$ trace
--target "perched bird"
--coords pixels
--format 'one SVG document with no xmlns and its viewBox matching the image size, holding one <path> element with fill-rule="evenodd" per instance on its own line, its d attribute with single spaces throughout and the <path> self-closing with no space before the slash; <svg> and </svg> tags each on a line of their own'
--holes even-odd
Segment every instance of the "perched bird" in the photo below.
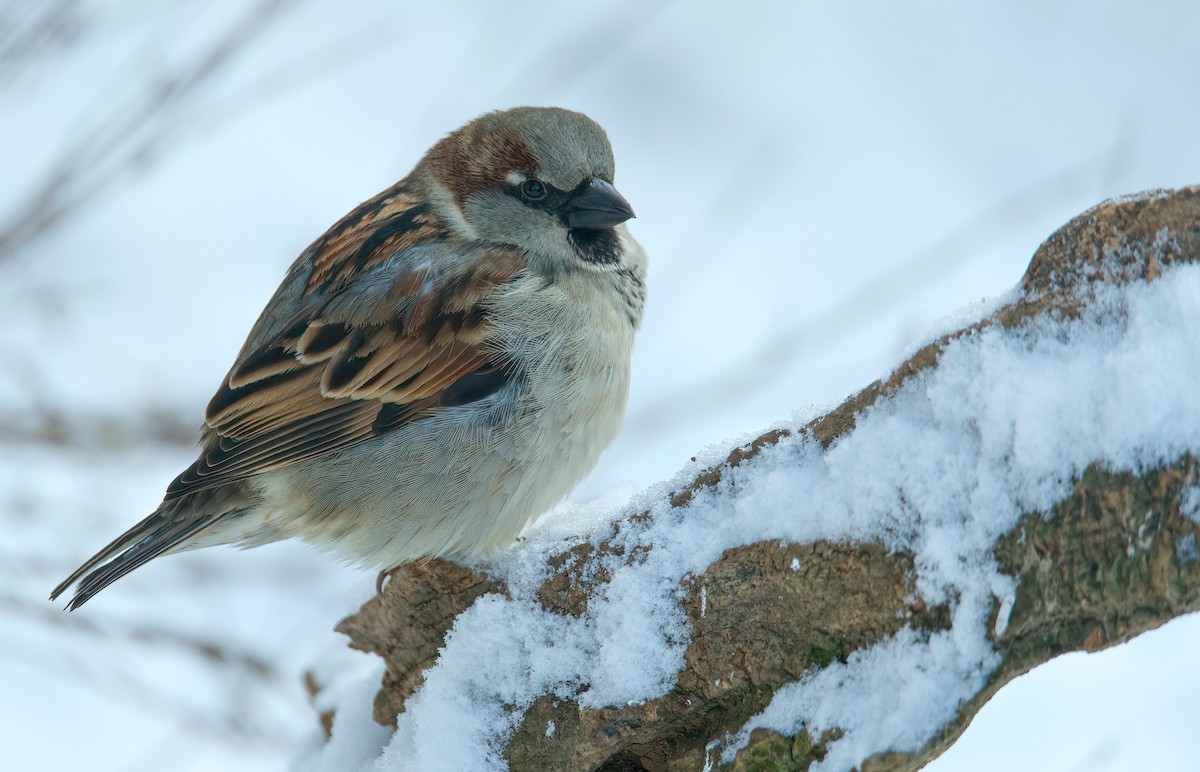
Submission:
<svg viewBox="0 0 1200 772">
<path fill-rule="evenodd" d="M 170 484 L 158 509 L 89 559 L 52 592 L 51 600 L 79 582 L 69 608 L 74 610 L 112 582 L 159 555 L 224 543 L 250 547 L 297 536 L 356 563 L 386 569 L 424 557 L 468 558 L 512 542 L 526 524 L 558 501 L 591 470 L 620 427 L 627 398 L 631 349 L 643 310 L 645 254 L 623 224 L 634 212 L 613 186 L 614 160 L 604 129 L 580 112 L 524 107 L 482 115 L 436 143 L 405 179 L 350 212 L 300 254 L 258 320 L 207 408 L 200 457 Z"/>
</svg>

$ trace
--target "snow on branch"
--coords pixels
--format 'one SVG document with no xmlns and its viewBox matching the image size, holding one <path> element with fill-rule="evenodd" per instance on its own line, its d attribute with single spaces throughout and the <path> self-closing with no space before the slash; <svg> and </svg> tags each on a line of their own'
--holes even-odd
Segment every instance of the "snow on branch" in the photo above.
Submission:
<svg viewBox="0 0 1200 772">
<path fill-rule="evenodd" d="M 892 373 L 807 425 L 782 425 L 719 460 L 701 461 L 597 524 L 556 520 L 476 571 L 440 561 L 404 567 L 384 590 L 338 626 L 358 649 L 377 654 L 387 666 L 313 677 L 315 699 L 333 733 L 298 769 L 374 769 L 655 770 L 740 769 L 889 770 L 918 768 L 950 746 L 986 700 L 1011 679 L 1063 652 L 1108 647 L 1200 607 L 1200 464 L 1200 399 L 1200 187 L 1106 202 L 1063 227 L 1039 249 L 1020 285 L 987 317 L 928 344 Z"/>
</svg>

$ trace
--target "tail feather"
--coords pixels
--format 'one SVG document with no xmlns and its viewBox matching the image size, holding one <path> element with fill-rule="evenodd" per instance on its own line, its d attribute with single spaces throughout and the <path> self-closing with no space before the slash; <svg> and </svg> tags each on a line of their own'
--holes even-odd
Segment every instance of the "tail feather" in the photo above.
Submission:
<svg viewBox="0 0 1200 772">
<path fill-rule="evenodd" d="M 167 522 L 146 535 L 111 559 L 82 578 L 67 609 L 72 611 L 80 607 L 96 594 L 120 578 L 187 539 L 213 522 L 217 518 L 209 515 L 180 522 Z"/>
<path fill-rule="evenodd" d="M 120 578 L 158 556 L 176 549 L 221 518 L 238 511 L 239 498 L 233 490 L 218 490 L 197 494 L 201 498 L 187 497 L 163 503 L 156 511 L 118 537 L 85 562 L 52 591 L 49 599 L 54 600 L 73 585 L 78 585 L 67 609 L 74 611 L 96 594 Z M 209 512 L 195 512 L 200 504 Z"/>
<path fill-rule="evenodd" d="M 54 601 L 67 589 L 95 567 L 123 551 L 136 542 L 145 529 L 148 523 L 161 516 L 156 512 L 115 539 L 82 564 L 52 591 L 49 600 Z"/>
</svg>

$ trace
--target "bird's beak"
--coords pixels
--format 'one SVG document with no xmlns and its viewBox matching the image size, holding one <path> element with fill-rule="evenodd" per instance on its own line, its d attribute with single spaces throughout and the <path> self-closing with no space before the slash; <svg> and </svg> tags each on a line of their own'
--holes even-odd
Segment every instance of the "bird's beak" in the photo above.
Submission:
<svg viewBox="0 0 1200 772">
<path fill-rule="evenodd" d="M 630 204 L 610 183 L 598 178 L 593 178 L 588 185 L 569 199 L 566 205 L 565 210 L 568 226 L 573 229 L 601 229 L 615 226 L 635 216 Z"/>
</svg>

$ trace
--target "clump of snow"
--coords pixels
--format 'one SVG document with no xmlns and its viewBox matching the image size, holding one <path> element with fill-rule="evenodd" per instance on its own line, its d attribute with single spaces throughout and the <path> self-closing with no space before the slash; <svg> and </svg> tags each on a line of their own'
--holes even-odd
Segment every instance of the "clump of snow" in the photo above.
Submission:
<svg viewBox="0 0 1200 772">
<path fill-rule="evenodd" d="M 816 740 L 827 730 L 843 728 L 846 734 L 830 745 L 826 757 L 811 768 L 815 770 L 851 769 L 881 749 L 916 749 L 954 717 L 958 704 L 943 697 L 981 689 L 988 672 L 1000 662 L 980 630 L 964 631 L 950 630 L 926 636 L 907 627 L 883 642 L 851 655 L 845 663 L 835 663 L 779 690 L 766 710 L 751 719 L 734 740 L 726 744 L 721 762 L 732 762 L 737 750 L 747 742 L 751 728 L 763 726 L 791 735 L 806 727 Z M 974 623 L 965 621 L 962 614 L 956 616 L 955 625 Z"/>
<path fill-rule="evenodd" d="M 1004 595 L 999 598 L 999 605 L 995 622 L 993 629 L 993 635 L 996 637 L 1003 635 L 1007 628 L 1015 602 L 1015 587 L 1014 592 Z"/>
<path fill-rule="evenodd" d="M 946 335 L 967 328 L 990 316 L 998 309 L 1014 302 L 1019 296 L 1019 290 L 1014 288 L 1001 294 L 982 298 L 938 319 L 919 336 L 903 349 L 900 361 L 905 361 L 926 346 Z"/>
<path fill-rule="evenodd" d="M 1185 565 L 1197 559 L 1200 555 L 1200 550 L 1198 550 L 1196 534 L 1193 532 L 1180 537 L 1176 540 L 1175 551 L 1177 560 L 1181 565 Z"/>
<path fill-rule="evenodd" d="M 1111 197 L 1085 210 L 1079 217 L 1088 216 L 1096 212 L 1115 205 L 1153 201 L 1168 197 L 1172 191 L 1164 188 L 1155 188 Z"/>
<path fill-rule="evenodd" d="M 1187 485 L 1181 492 L 1179 504 L 1180 514 L 1185 517 L 1200 525 L 1200 485 Z"/>
<path fill-rule="evenodd" d="M 292 765 L 293 772 L 318 772 L 322 770 L 347 770 L 360 769 L 380 755 L 389 737 L 389 730 L 373 721 L 373 705 L 385 668 L 381 659 L 341 646 L 324 651 L 311 672 L 322 689 L 314 699 L 314 709 L 319 712 L 334 710 L 331 734 L 327 741 L 323 736 L 315 737 L 299 748 Z"/>
<path fill-rule="evenodd" d="M 820 539 L 878 542 L 914 555 L 918 592 L 927 602 L 951 605 L 951 629 L 930 634 L 909 629 L 780 690 L 769 706 L 730 738 L 715 738 L 710 751 L 729 762 L 755 726 L 790 734 L 807 727 L 814 736 L 836 727 L 844 731 L 815 770 L 844 770 L 879 752 L 915 750 L 935 734 L 978 689 L 999 662 L 988 636 L 988 615 L 1000 604 L 995 630 L 1003 630 L 1016 590 L 1012 579 L 1000 573 L 990 550 L 997 539 L 1014 528 L 1023 512 L 1047 511 L 1068 495 L 1080 472 L 1093 463 L 1115 470 L 1143 470 L 1200 449 L 1200 403 L 1193 394 L 1200 371 L 1200 266 L 1172 268 L 1154 283 L 1091 289 L 1090 305 L 1077 320 L 1041 318 L 1013 331 L 991 326 L 949 343 L 937 368 L 919 374 L 859 418 L 856 430 L 827 448 L 794 434 L 725 473 L 717 487 L 698 492 L 686 507 L 671 508 L 668 496 L 695 475 L 695 463 L 674 480 L 633 499 L 623 513 L 652 512 L 652 518 L 623 521 L 615 545 L 640 552 L 631 564 L 614 554 L 595 562 L 612 575 L 579 619 L 548 613 L 535 595 L 546 576 L 546 558 L 564 549 L 562 531 L 551 524 L 487 568 L 507 582 L 509 596 L 485 595 L 456 620 L 437 663 L 410 701 L 374 770 L 504 769 L 503 747 L 533 702 L 546 693 L 591 708 L 652 700 L 672 689 L 690 641 L 690 628 L 681 604 L 681 577 L 701 573 L 728 548 L 766 540 L 805 543 Z M 566 542 L 605 539 L 612 529 L 589 518 L 593 531 Z M 307 771 L 352 768 L 319 762 L 303 768 Z"/>
</svg>

